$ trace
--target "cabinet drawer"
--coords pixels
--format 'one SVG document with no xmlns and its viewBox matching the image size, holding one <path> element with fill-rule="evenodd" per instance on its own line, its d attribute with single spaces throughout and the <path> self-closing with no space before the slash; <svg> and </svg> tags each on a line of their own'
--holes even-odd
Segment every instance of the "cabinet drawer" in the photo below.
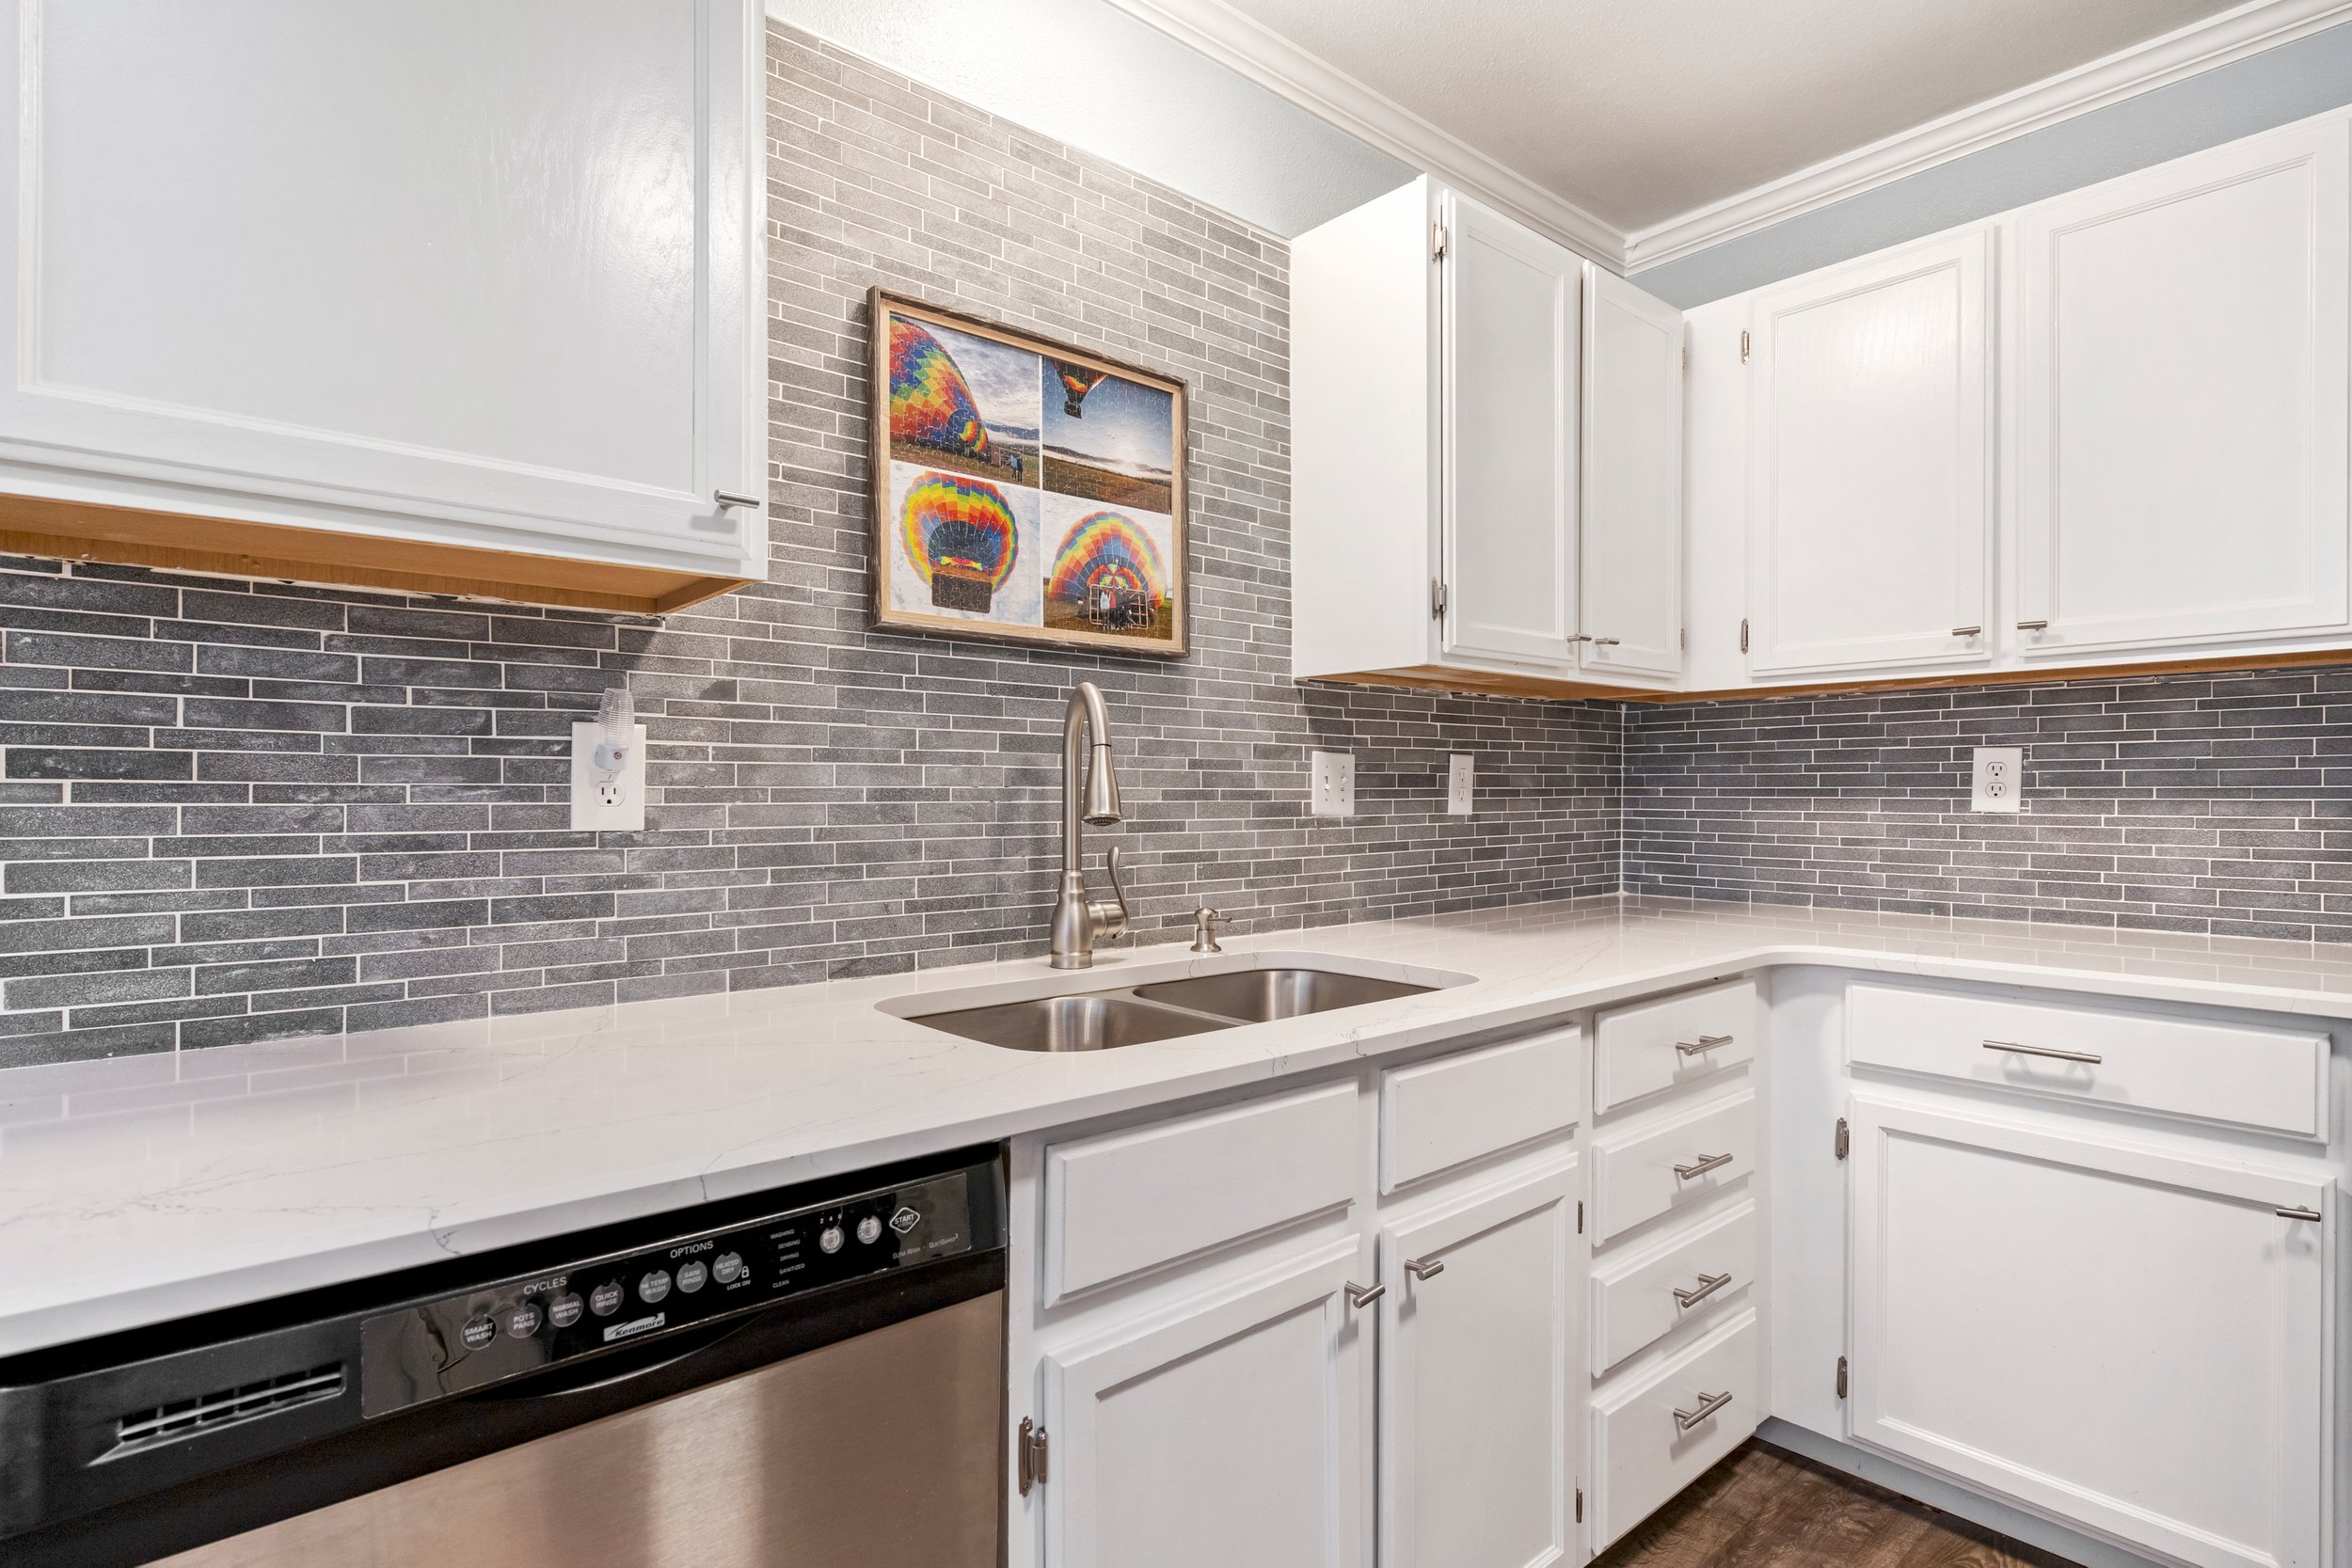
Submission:
<svg viewBox="0 0 2352 1568">
<path fill-rule="evenodd" d="M 1743 1090 L 1736 1095 L 1710 1101 L 1667 1118 L 1594 1140 L 1592 1191 L 1596 1244 L 1684 1204 L 1694 1202 L 1745 1177 L 1756 1164 L 1756 1141 L 1754 1090 Z"/>
<path fill-rule="evenodd" d="M 1741 981 L 1602 1013 L 1595 1024 L 1596 1112 L 1604 1112 L 1636 1099 L 1708 1076 L 1723 1069 L 1754 1059 L 1758 1018 L 1756 990 L 1752 981 Z"/>
<path fill-rule="evenodd" d="M 1354 1201 L 1359 1166 L 1359 1096 L 1353 1081 L 1258 1100 L 1223 1109 L 1051 1146 L 1044 1156 L 1045 1299 L 1048 1305 L 1076 1292 Z"/>
<path fill-rule="evenodd" d="M 1382 1074 L 1381 1191 L 1386 1193 L 1471 1160 L 1576 1125 L 1581 1115 L 1581 1028 L 1570 1027 L 1386 1071 Z"/>
<path fill-rule="evenodd" d="M 1594 1370 L 1603 1372 L 1687 1322 L 1700 1320 L 1739 1296 L 1756 1278 L 1756 1226 L 1755 1203 L 1744 1199 L 1736 1207 L 1680 1234 L 1664 1245 L 1595 1270 L 1592 1281 Z M 1677 1291 L 1699 1296 L 1687 1304 Z"/>
<path fill-rule="evenodd" d="M 1761 1415 L 1756 1312 L 1750 1308 L 1648 1374 L 1596 1397 L 1593 1406 L 1594 1472 L 1599 1482 L 1593 1545 L 1607 1546 L 1751 1435 Z"/>
<path fill-rule="evenodd" d="M 2276 1131 L 2308 1138 L 2324 1137 L 2328 1037 L 2310 1031 L 2130 1013 L 2085 1006 L 2019 1001 L 1858 982 L 1848 990 L 1848 1052 L 1850 1062 L 2133 1110 Z"/>
</svg>

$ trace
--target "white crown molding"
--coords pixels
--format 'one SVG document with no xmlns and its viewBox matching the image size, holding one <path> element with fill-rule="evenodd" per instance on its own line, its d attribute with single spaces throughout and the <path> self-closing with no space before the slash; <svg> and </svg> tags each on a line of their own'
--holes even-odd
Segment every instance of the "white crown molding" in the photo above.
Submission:
<svg viewBox="0 0 2352 1568">
<path fill-rule="evenodd" d="M 1675 217 L 1627 237 L 1624 264 L 1636 271 L 1662 264 L 1978 150 L 2352 19 L 2352 0 L 2251 0 L 2239 7 Z"/>
<path fill-rule="evenodd" d="M 1353 135 L 1360 141 L 1509 214 L 1594 260 L 1619 271 L 1626 263 L 1626 236 L 1586 211 L 1485 154 L 1218 0 L 1108 0 L 1116 7 Z"/>
</svg>

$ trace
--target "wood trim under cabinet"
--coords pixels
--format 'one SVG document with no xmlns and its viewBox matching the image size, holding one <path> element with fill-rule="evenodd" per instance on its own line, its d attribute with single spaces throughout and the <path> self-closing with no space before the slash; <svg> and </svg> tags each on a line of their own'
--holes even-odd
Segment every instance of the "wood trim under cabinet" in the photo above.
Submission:
<svg viewBox="0 0 2352 1568">
<path fill-rule="evenodd" d="M 18 496 L 0 496 L 0 553 L 138 565 L 235 577 L 497 599 L 518 603 L 657 614 L 676 610 L 757 580 L 660 568 L 214 517 Z"/>
<path fill-rule="evenodd" d="M 1687 691 L 1614 687 L 1522 674 L 1430 665 L 1318 676 L 1301 684 L 1347 684 L 1563 701 L 1600 699 L 1654 704 L 1766 700 L 1790 697 L 2047 683 L 2076 680 L 2352 665 L 2352 646 L 2173 659 L 1850 679 Z"/>
</svg>

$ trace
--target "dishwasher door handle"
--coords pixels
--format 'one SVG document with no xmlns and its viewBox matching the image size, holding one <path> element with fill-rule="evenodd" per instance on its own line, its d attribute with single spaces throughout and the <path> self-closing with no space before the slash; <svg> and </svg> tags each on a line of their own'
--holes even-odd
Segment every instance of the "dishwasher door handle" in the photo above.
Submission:
<svg viewBox="0 0 2352 1568">
<path fill-rule="evenodd" d="M 758 1312 L 743 1318 L 684 1332 L 678 1338 L 639 1342 L 629 1350 L 659 1353 L 651 1355 L 631 1355 L 626 1351 L 559 1365 L 547 1373 L 527 1375 L 511 1383 L 480 1389 L 472 1398 L 509 1401 L 552 1401 L 621 1385 L 686 1363 L 712 1350 L 758 1320 Z"/>
</svg>

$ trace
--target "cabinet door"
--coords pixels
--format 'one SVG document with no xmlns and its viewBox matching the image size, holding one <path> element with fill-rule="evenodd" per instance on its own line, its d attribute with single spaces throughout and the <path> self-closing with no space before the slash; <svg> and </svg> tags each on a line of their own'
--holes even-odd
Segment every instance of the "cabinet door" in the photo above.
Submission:
<svg viewBox="0 0 2352 1568">
<path fill-rule="evenodd" d="M 2029 210 L 2018 222 L 2020 293 L 2018 617 L 2024 652 L 2054 653 L 2337 630 L 2346 625 L 2347 310 L 2347 141 L 2352 132 L 2341 119 L 2188 158 Z"/>
<path fill-rule="evenodd" d="M 1583 1387 L 1576 1295 L 1569 1288 L 1576 1168 L 1574 1162 L 1382 1230 L 1380 1474 L 1382 1568 L 1532 1568 L 1565 1561 L 1573 1542 L 1570 1497 L 1577 1467 L 1569 1397 Z"/>
<path fill-rule="evenodd" d="M 1588 675 L 1626 673 L 1670 678 L 1682 672 L 1681 515 L 1683 330 L 1681 312 L 1601 269 L 1587 265 L 1583 338 L 1581 574 L 1581 658 Z"/>
<path fill-rule="evenodd" d="M 275 0 L 55 5 L 0 0 L 0 122 L 11 128 L 0 169 L 13 242 L 0 245 L 0 286 L 16 305 L 0 322 L 0 489 L 72 499 L 730 575 L 765 575 L 756 512 L 717 507 L 712 491 L 765 488 L 764 15 L 750 0 L 515 0 L 494 6 L 287 5 Z"/>
<path fill-rule="evenodd" d="M 1564 671 L 1574 669 L 1577 406 L 1581 263 L 1564 248 L 1457 196 L 1442 204 L 1450 237 L 1441 274 L 1442 543 L 1447 602 L 1443 648 L 1447 656 Z"/>
<path fill-rule="evenodd" d="M 2151 1550 L 2211 1568 L 2319 1568 L 2329 1441 L 2326 1286 L 2331 1220 L 2287 1217 L 2281 1209 L 2331 1214 L 2330 1184 L 2224 1157 L 2185 1159 L 2087 1132 L 2066 1136 L 1978 1112 L 1944 1111 L 1856 1095 L 1853 1104 L 1851 1436 Z"/>
<path fill-rule="evenodd" d="M 1200 1299 L 1128 1337 L 1045 1357 L 1042 1392 L 1050 1450 L 1045 1489 L 1044 1563 L 1054 1568 L 1358 1568 L 1368 1560 L 1371 1457 L 1370 1337 L 1374 1307 L 1353 1307 L 1347 1285 L 1371 1283 L 1369 1243 L 1352 1240 L 1325 1246 L 1286 1270 Z"/>
<path fill-rule="evenodd" d="M 1992 486 L 1989 461 L 1990 232 L 1979 231 L 1912 246 L 1764 291 L 1755 300 L 1751 370 L 1750 668 L 1757 672 L 1836 671 L 1904 665 L 1968 666 L 1990 659 L 1988 570 Z"/>
</svg>

